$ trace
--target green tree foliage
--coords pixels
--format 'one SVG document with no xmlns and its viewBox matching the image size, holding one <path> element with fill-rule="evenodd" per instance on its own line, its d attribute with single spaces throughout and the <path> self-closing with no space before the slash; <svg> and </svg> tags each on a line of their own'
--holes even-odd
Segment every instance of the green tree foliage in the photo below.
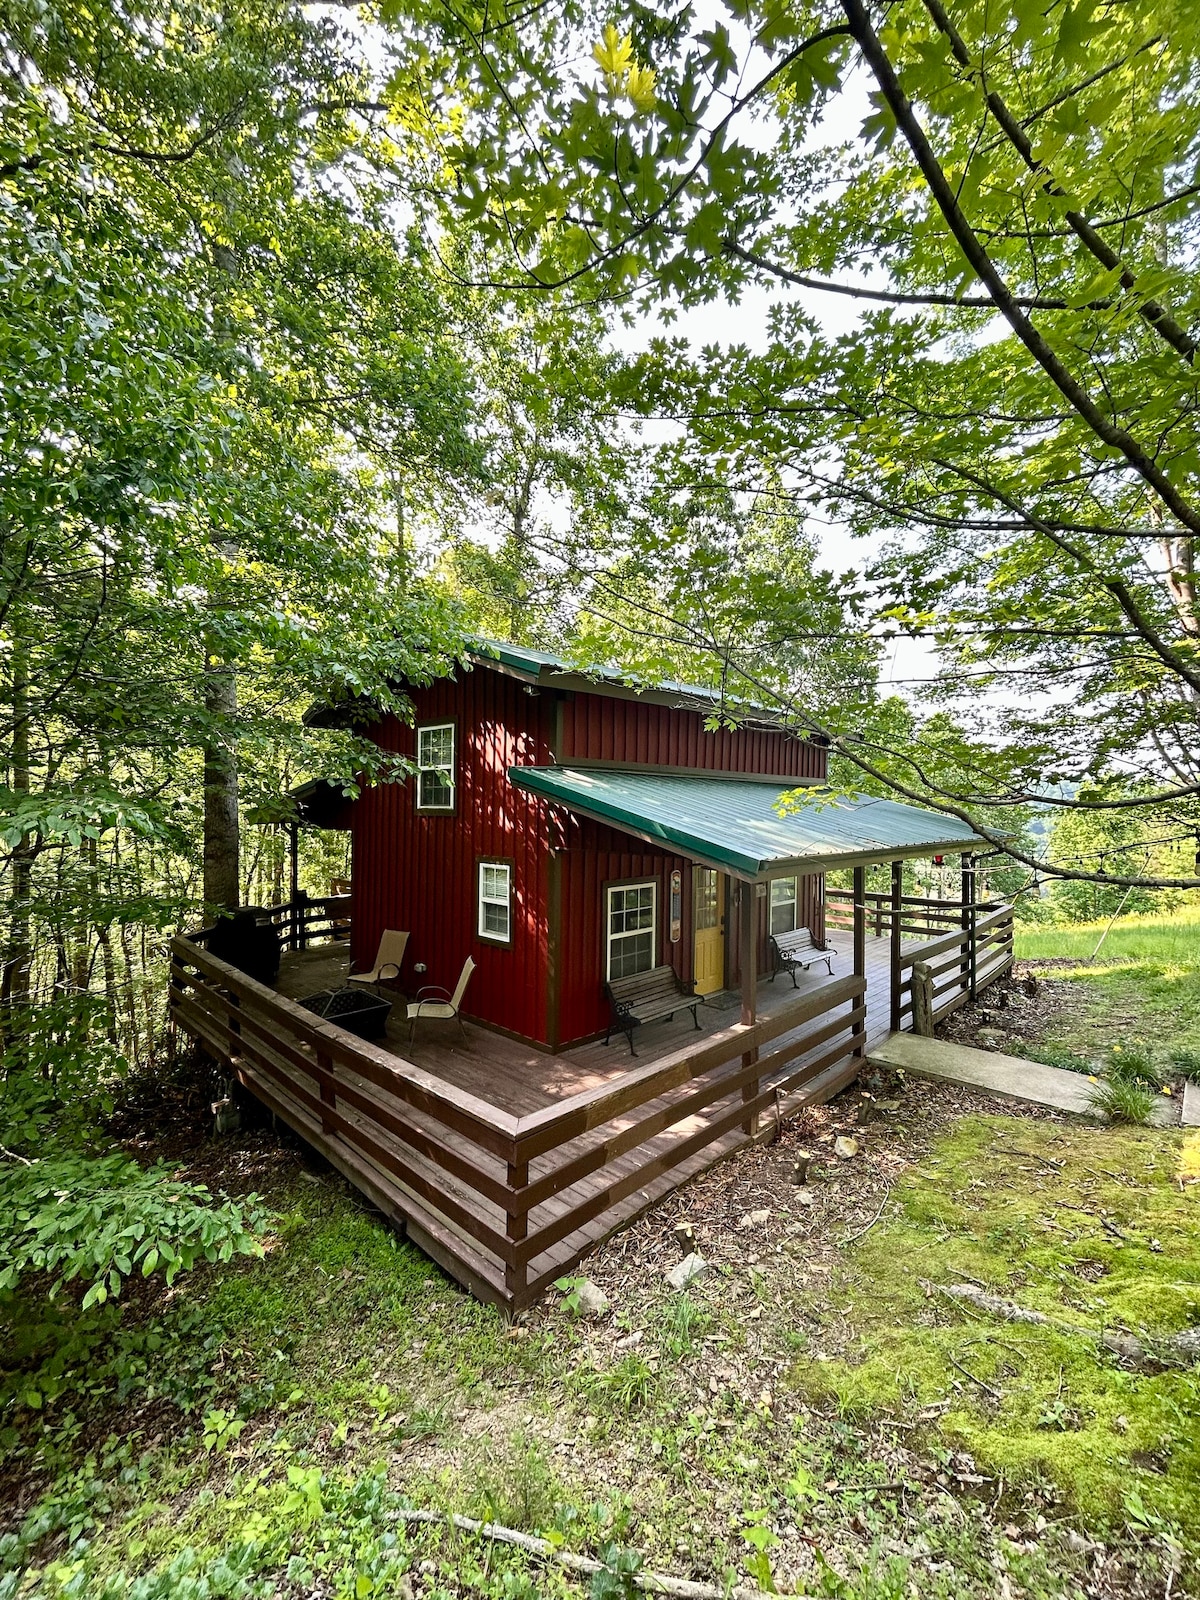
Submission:
<svg viewBox="0 0 1200 1600">
<path fill-rule="evenodd" d="M 715 462 L 746 493 L 776 473 L 803 512 L 840 519 L 870 542 L 867 563 L 847 584 L 876 629 L 928 640 L 953 717 L 926 721 L 908 745 L 854 746 L 834 727 L 836 748 L 867 777 L 988 826 L 994 809 L 1067 795 L 1066 785 L 1137 781 L 1126 803 L 1162 819 L 1196 807 L 1199 670 L 1194 548 L 1200 525 L 1195 428 L 1197 274 L 1198 24 L 1166 0 L 988 7 L 976 0 L 794 0 L 670 14 L 636 3 L 616 18 L 589 8 L 456 8 L 452 17 L 394 0 L 383 11 L 441 53 L 458 131 L 444 146 L 457 178 L 458 212 L 492 240 L 492 278 L 673 311 L 766 284 L 780 290 L 763 350 L 651 343 L 635 380 L 646 407 L 686 427 L 691 480 L 706 481 Z M 853 306 L 850 327 L 827 332 L 823 309 Z M 961 733 L 975 744 L 970 783 L 962 783 Z"/>
<path fill-rule="evenodd" d="M 317 746 L 323 770 L 351 775 L 372 759 L 368 750 L 303 728 L 305 700 L 346 684 L 393 704 L 396 678 L 421 675 L 450 636 L 437 598 L 410 584 L 380 493 L 392 466 L 423 476 L 431 499 L 441 478 L 475 469 L 466 369 L 419 246 L 395 232 L 403 178 L 390 138 L 367 128 L 369 76 L 348 34 L 289 5 L 215 11 L 203 5 L 143 9 L 140 23 L 115 11 L 21 5 L 6 12 L 0 288 L 10 312 L 1 331 L 0 549 L 11 935 L 4 993 L 28 989 L 30 919 L 45 918 L 56 933 L 58 979 L 72 973 L 70 941 L 57 935 L 71 908 L 105 899 L 146 915 L 146 850 L 187 858 L 202 827 L 200 765 L 226 749 L 250 806 L 270 796 L 282 768 L 301 769 Z M 197 886 L 161 873 L 151 889 L 170 916 Z M 124 875 L 109 847 L 142 856 Z"/>
<path fill-rule="evenodd" d="M 605 324 L 596 312 L 550 297 L 507 310 L 493 293 L 475 296 L 481 315 L 466 332 L 478 391 L 479 443 L 485 459 L 479 490 L 464 527 L 441 554 L 438 571 L 460 598 L 473 631 L 521 643 L 557 647 L 572 628 L 578 600 L 578 576 L 570 555 L 580 544 L 597 547 L 608 562 L 641 455 L 629 428 L 613 435 L 611 390 L 621 363 L 604 345 Z"/>
<path fill-rule="evenodd" d="M 16 1267 L 104 1275 L 244 1247 L 247 1223 L 161 1172 L 146 1177 L 107 1151 L 101 1118 L 71 1113 L 120 1072 L 134 1040 L 152 1049 L 162 1028 L 162 930 L 242 892 L 238 840 L 243 819 L 312 771 L 345 780 L 392 771 L 368 742 L 304 725 L 311 700 L 348 689 L 404 711 L 397 683 L 427 676 L 457 641 L 452 615 L 438 593 L 415 580 L 394 511 L 393 482 L 404 479 L 413 511 L 431 514 L 447 486 L 478 471 L 469 362 L 425 245 L 408 229 L 415 137 L 399 106 L 379 94 L 360 33 L 288 0 L 218 6 L 207 0 L 88 6 L 17 0 L 0 17 L 0 615 L 3 1081 L 5 1221 Z M 45 1136 L 23 1159 L 11 1131 L 34 1121 Z"/>
</svg>

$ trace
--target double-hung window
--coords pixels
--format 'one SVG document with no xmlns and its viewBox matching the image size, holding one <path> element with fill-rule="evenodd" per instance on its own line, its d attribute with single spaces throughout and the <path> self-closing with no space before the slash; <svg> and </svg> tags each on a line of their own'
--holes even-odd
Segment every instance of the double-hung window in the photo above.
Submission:
<svg viewBox="0 0 1200 1600">
<path fill-rule="evenodd" d="M 479 937 L 495 942 L 511 943 L 511 930 L 512 868 L 508 862 L 479 862 L 478 875 L 478 904 L 477 927 Z"/>
<path fill-rule="evenodd" d="M 416 807 L 419 811 L 451 812 L 455 807 L 455 725 L 450 723 L 417 727 L 417 784 Z"/>
<path fill-rule="evenodd" d="M 649 882 L 609 887 L 606 892 L 606 973 L 609 981 L 650 970 L 654 967 L 657 947 L 657 883 Z"/>
<path fill-rule="evenodd" d="M 793 931 L 797 925 L 797 878 L 789 878 L 772 880 L 770 886 L 770 933 L 775 936 Z"/>
</svg>

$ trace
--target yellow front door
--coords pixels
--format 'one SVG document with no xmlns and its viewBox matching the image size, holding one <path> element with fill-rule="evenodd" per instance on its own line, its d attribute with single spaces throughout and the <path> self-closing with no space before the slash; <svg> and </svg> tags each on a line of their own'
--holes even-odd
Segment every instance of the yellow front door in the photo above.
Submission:
<svg viewBox="0 0 1200 1600">
<path fill-rule="evenodd" d="M 695 867 L 694 873 L 695 912 L 694 919 L 694 968 L 695 992 L 699 995 L 711 994 L 724 987 L 724 875 L 714 869 Z"/>
</svg>

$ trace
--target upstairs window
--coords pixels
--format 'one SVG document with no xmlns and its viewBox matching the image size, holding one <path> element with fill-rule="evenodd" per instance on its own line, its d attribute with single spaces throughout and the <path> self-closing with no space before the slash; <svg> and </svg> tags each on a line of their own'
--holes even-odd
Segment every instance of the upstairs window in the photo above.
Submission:
<svg viewBox="0 0 1200 1600">
<path fill-rule="evenodd" d="M 480 862 L 478 872 L 478 904 L 477 929 L 480 937 L 494 942 L 511 943 L 511 902 L 512 868 L 508 862 Z"/>
<path fill-rule="evenodd" d="M 417 785 L 416 808 L 420 811 L 451 812 L 455 807 L 455 727 L 453 723 L 417 727 Z"/>
<path fill-rule="evenodd" d="M 656 940 L 656 882 L 610 887 L 607 891 L 607 978 L 611 980 L 651 970 L 655 966 Z"/>
<path fill-rule="evenodd" d="M 793 931 L 797 925 L 797 878 L 775 879 L 770 884 L 770 933 L 775 936 Z"/>
</svg>

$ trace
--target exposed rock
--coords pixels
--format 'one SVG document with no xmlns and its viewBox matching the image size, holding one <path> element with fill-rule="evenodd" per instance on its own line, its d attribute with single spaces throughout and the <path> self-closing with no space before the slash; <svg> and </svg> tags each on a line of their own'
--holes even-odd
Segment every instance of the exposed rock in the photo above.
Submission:
<svg viewBox="0 0 1200 1600">
<path fill-rule="evenodd" d="M 666 1274 L 666 1280 L 669 1286 L 678 1292 L 685 1290 L 708 1271 L 708 1262 L 700 1255 L 694 1252 L 685 1257 Z"/>
<path fill-rule="evenodd" d="M 985 1049 L 999 1050 L 1008 1042 L 1006 1036 L 1002 1031 L 995 1028 L 980 1028 L 976 1035 L 977 1043 Z"/>
<path fill-rule="evenodd" d="M 838 1136 L 834 1143 L 834 1150 L 837 1156 L 844 1160 L 850 1159 L 858 1154 L 860 1148 L 858 1140 L 848 1136 Z"/>
<path fill-rule="evenodd" d="M 811 1190 L 806 1187 L 801 1187 L 796 1190 L 794 1198 L 798 1204 L 804 1207 L 811 1208 L 815 1203 L 815 1199 Z"/>
<path fill-rule="evenodd" d="M 749 1231 L 763 1227 L 770 1220 L 771 1214 L 770 1209 L 761 1209 L 744 1214 L 739 1221 L 738 1226 L 739 1231 Z"/>
<path fill-rule="evenodd" d="M 611 1310 L 611 1302 L 599 1287 L 586 1279 L 577 1291 L 578 1305 L 578 1316 L 582 1319 L 595 1321 L 604 1318 Z"/>
</svg>

